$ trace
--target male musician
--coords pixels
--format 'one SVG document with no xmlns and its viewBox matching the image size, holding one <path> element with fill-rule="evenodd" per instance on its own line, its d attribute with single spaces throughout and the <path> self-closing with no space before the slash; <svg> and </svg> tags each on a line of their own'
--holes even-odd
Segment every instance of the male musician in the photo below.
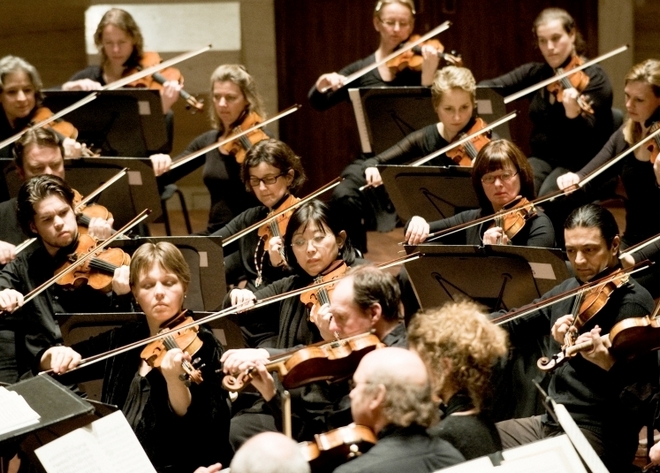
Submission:
<svg viewBox="0 0 660 473">
<path fill-rule="evenodd" d="M 509 321 L 505 326 L 509 331 L 513 347 L 524 342 L 525 337 L 543 327 L 553 335 L 547 353 L 558 353 L 565 344 L 567 335 L 575 339 L 574 344 L 590 341 L 594 347 L 582 352 L 551 373 L 548 393 L 556 402 L 564 404 L 587 439 L 610 471 L 626 471 L 632 463 L 638 442 L 638 434 L 645 420 L 642 402 L 632 393 L 641 392 L 640 387 L 653 386 L 657 381 L 657 355 L 640 353 L 631 361 L 618 358 L 608 350 L 609 340 L 600 337 L 610 332 L 615 323 L 627 318 L 647 316 L 653 308 L 653 300 L 647 291 L 631 280 L 615 289 L 599 311 L 585 322 L 573 324 L 576 318 L 572 313 L 575 296 L 538 310 L 534 316 Z M 610 212 L 594 203 L 574 210 L 564 224 L 566 252 L 576 276 L 562 283 L 541 298 L 546 299 L 610 275 L 619 268 L 618 257 L 620 241 L 616 221 Z M 504 449 L 563 433 L 560 428 L 548 415 L 504 421 L 497 424 Z"/>
<path fill-rule="evenodd" d="M 303 456 L 299 444 L 282 434 L 273 432 L 264 432 L 253 437 L 244 444 L 235 454 L 230 465 L 230 472 L 235 473 L 310 473 L 310 466 Z"/>
<path fill-rule="evenodd" d="M 330 304 L 322 307 L 314 320 L 326 340 L 347 337 L 372 330 L 386 346 L 406 347 L 406 333 L 400 314 L 400 291 L 394 276 L 377 268 L 368 266 L 359 266 L 351 269 L 345 277 L 337 283 L 330 295 Z M 333 383 L 313 383 L 292 392 L 292 401 L 294 436 L 299 440 L 311 439 L 312 435 L 348 425 L 351 421 L 348 396 L 349 389 L 346 381 Z M 261 361 L 249 365 L 257 369 L 253 384 L 260 392 L 267 403 L 259 410 L 254 408 L 233 417 L 230 432 L 230 439 L 235 448 L 255 433 L 266 430 L 281 430 L 281 397 L 273 378 Z"/>
<path fill-rule="evenodd" d="M 21 179 L 26 180 L 38 175 L 49 174 L 65 179 L 64 160 L 64 149 L 62 139 L 57 133 L 48 128 L 40 128 L 33 130 L 28 130 L 13 146 L 14 164 Z M 6 264 L 15 257 L 15 246 L 28 239 L 19 224 L 16 215 L 16 197 L 7 201 L 0 203 L 0 250 L 0 265 Z M 89 225 L 89 233 L 100 239 L 104 239 L 111 235 L 113 221 L 93 217 Z"/>
<path fill-rule="evenodd" d="M 353 387 L 350 394 L 352 416 L 355 423 L 369 427 L 378 437 L 377 444 L 364 454 L 336 469 L 335 473 L 369 472 L 380 473 L 399 473 L 403 471 L 411 473 L 430 472 L 465 461 L 461 453 L 445 440 L 430 436 L 425 430 L 437 421 L 438 411 L 432 399 L 432 388 L 425 364 L 415 353 L 401 348 L 390 347 L 371 352 L 362 359 L 353 377 Z"/>
<path fill-rule="evenodd" d="M 85 286 L 75 290 L 65 290 L 56 285 L 52 286 L 33 299 L 23 307 L 25 295 L 53 276 L 60 267 L 68 261 L 68 255 L 74 253 L 78 240 L 78 228 L 73 208 L 73 191 L 61 178 L 46 174 L 32 178 L 22 185 L 17 198 L 17 215 L 19 223 L 26 234 L 37 237 L 38 245 L 32 253 L 22 252 L 0 271 L 0 311 L 7 312 L 2 315 L 3 328 L 2 335 L 15 335 L 16 349 L 14 354 L 13 338 L 0 337 L 0 381 L 12 383 L 35 367 L 42 351 L 51 346 L 62 343 L 62 336 L 54 315 L 58 313 L 75 312 L 102 312 L 119 310 L 119 304 L 129 307 L 128 298 L 114 298 L 112 294 L 121 295 L 130 293 L 127 265 L 116 269 L 112 280 L 113 293 L 105 294 Z"/>
</svg>

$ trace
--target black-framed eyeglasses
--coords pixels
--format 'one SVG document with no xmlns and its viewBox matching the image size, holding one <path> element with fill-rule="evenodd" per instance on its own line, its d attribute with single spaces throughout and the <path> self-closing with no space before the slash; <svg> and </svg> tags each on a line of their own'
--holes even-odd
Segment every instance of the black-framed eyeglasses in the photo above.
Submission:
<svg viewBox="0 0 660 473">
<path fill-rule="evenodd" d="M 267 176 L 263 178 L 251 177 L 249 179 L 249 185 L 253 188 L 257 188 L 262 182 L 266 185 L 271 185 L 275 184 L 278 178 L 283 176 L 286 174 L 282 173 L 275 176 Z"/>
<path fill-rule="evenodd" d="M 499 179 L 503 182 L 510 182 L 519 172 L 512 172 L 508 171 L 498 175 L 488 175 L 481 178 L 481 183 L 490 185 L 494 184 L 497 179 Z"/>
</svg>

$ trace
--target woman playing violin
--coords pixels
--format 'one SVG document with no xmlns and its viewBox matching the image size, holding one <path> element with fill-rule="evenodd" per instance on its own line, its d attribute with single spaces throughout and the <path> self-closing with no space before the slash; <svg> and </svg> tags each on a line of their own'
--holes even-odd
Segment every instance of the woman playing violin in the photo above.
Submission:
<svg viewBox="0 0 660 473">
<path fill-rule="evenodd" d="M 101 19 L 94 34 L 94 42 L 101 55 L 101 64 L 89 66 L 73 75 L 69 81 L 62 85 L 62 90 L 97 90 L 145 67 L 144 61 L 145 57 L 143 36 L 138 26 L 132 16 L 124 10 L 116 8 L 112 8 L 105 13 Z M 163 108 L 163 113 L 167 113 L 178 99 L 181 85 L 176 79 L 165 82 L 160 90 Z M 157 53 L 147 53 L 152 55 Z M 156 64 L 161 61 L 156 60 Z"/>
<path fill-rule="evenodd" d="M 363 222 L 371 207 L 359 189 L 366 184 L 378 186 L 383 183 L 376 165 L 381 164 L 403 164 L 425 156 L 447 145 L 461 134 L 466 132 L 474 126 L 477 119 L 475 115 L 476 107 L 476 82 L 470 70 L 462 67 L 448 66 L 436 72 L 431 88 L 433 106 L 438 116 L 438 123 L 427 126 L 410 134 L 391 148 L 372 158 L 357 160 L 342 171 L 342 176 L 346 179 L 333 191 L 333 204 L 338 207 L 347 219 L 349 235 L 357 248 L 366 253 L 366 228 Z M 444 155 L 432 160 L 429 165 L 454 165 L 461 164 Z M 466 161 L 471 165 L 471 157 Z"/>
<path fill-rule="evenodd" d="M 192 471 L 201 464 L 230 463 L 231 451 L 227 441 L 229 432 L 229 411 L 225 394 L 221 388 L 220 376 L 214 371 L 223 350 L 220 344 L 209 330 L 201 326 L 197 335 L 203 344 L 194 355 L 204 361 L 204 366 L 200 368 L 203 381 L 187 385 L 181 378 L 186 376 L 181 363 L 191 358 L 178 347 L 167 350 L 158 368 L 151 367 L 140 355 L 142 346 L 81 370 L 66 377 L 85 379 L 103 378 L 102 401 L 119 406 L 123 412 L 157 471 Z M 182 313 L 186 294 L 191 277 L 189 268 L 180 251 L 170 242 L 144 243 L 134 253 L 130 268 L 130 284 L 132 293 L 146 317 L 69 347 L 59 346 L 50 348 L 41 355 L 41 369 L 53 369 L 56 374 L 63 374 L 78 365 L 82 357 L 87 357 L 120 347 L 158 333 L 166 325 Z"/>
<path fill-rule="evenodd" d="M 561 102 L 551 91 L 544 88 L 531 95 L 530 116 L 533 126 L 530 142 L 532 155 L 529 160 L 533 170 L 535 190 L 538 195 L 542 196 L 556 190 L 556 177 L 568 171 L 576 171 L 584 165 L 589 156 L 593 156 L 605 142 L 613 130 L 612 105 L 612 89 L 607 75 L 599 65 L 593 65 L 582 71 L 588 78 L 586 88 L 579 90 L 573 87 L 563 90 Z M 508 95 L 549 78 L 557 73 L 558 68 L 567 68 L 572 61 L 577 62 L 584 49 L 584 42 L 573 18 L 564 10 L 557 8 L 549 8 L 542 11 L 534 22 L 533 31 L 536 43 L 545 61 L 525 64 L 502 76 L 479 83 L 493 87 L 499 94 Z M 588 104 L 594 113 L 586 112 L 579 102 Z"/>
<path fill-rule="evenodd" d="M 306 178 L 300 159 L 286 143 L 273 139 L 260 141 L 248 151 L 241 169 L 241 177 L 248 192 L 253 193 L 262 205 L 242 212 L 225 226 L 211 235 L 226 238 L 266 218 L 269 213 L 283 210 L 297 200 L 294 195 L 300 188 Z M 247 288 L 253 291 L 262 286 L 288 275 L 283 257 L 284 252 L 283 237 L 289 217 L 285 214 L 271 225 L 266 224 L 264 228 L 245 235 L 238 242 L 238 252 L 225 256 L 226 281 L 228 285 L 236 285 L 241 281 L 247 281 Z M 278 230 L 273 234 L 273 227 Z"/>
<path fill-rule="evenodd" d="M 242 65 L 220 65 L 211 76 L 211 95 L 213 99 L 213 107 L 209 109 L 213 130 L 204 133 L 191 142 L 183 152 L 174 160 L 188 155 L 218 141 L 228 138 L 245 119 L 253 113 L 265 119 L 261 97 L 258 94 L 254 80 Z M 163 179 L 172 183 L 203 165 L 203 180 L 210 192 L 211 204 L 207 232 L 211 233 L 225 226 L 235 217 L 248 208 L 255 207 L 258 203 L 253 194 L 247 191 L 241 180 L 240 164 L 231 152 L 221 148 L 208 152 L 204 157 L 193 160 L 166 174 Z M 166 159 L 165 169 L 168 169 L 172 161 L 168 155 L 152 155 Z"/>
<path fill-rule="evenodd" d="M 345 77 L 367 66 L 385 58 L 410 37 L 414 29 L 415 9 L 413 0 L 379 0 L 376 5 L 373 14 L 373 26 L 380 36 L 379 46 L 375 53 L 346 67 L 339 71 L 321 75 L 311 89 L 308 95 L 312 107 L 318 110 L 326 110 L 340 102 L 348 100 L 348 90 L 343 86 Z M 351 87 L 366 87 L 430 85 L 439 63 L 438 52 L 434 46 L 424 45 L 422 49 L 423 61 L 421 74 L 408 69 L 400 72 L 395 75 L 385 63 L 351 83 Z M 327 88 L 329 92 L 321 92 Z"/>
<path fill-rule="evenodd" d="M 509 141 L 502 139 L 493 141 L 483 147 L 476 157 L 472 173 L 472 184 L 481 206 L 479 209 L 465 211 L 445 219 L 428 223 L 422 217 L 414 216 L 409 222 L 405 231 L 405 240 L 412 245 L 423 243 L 428 237 L 430 232 L 436 232 L 489 215 L 502 210 L 521 196 L 528 200 L 535 199 L 532 170 L 523 153 L 516 145 Z M 460 232 L 459 236 L 451 241 L 459 244 L 479 245 L 484 244 L 510 244 L 525 246 L 553 247 L 555 241 L 553 228 L 549 218 L 539 211 L 525 222 L 524 226 L 513 238 L 507 235 L 502 225 L 495 222 L 487 222 Z"/>
</svg>

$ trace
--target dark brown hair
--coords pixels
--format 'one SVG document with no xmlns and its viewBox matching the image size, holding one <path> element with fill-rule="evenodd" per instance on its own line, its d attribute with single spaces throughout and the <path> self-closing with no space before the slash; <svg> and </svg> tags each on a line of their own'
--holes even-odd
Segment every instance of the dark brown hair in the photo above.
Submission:
<svg viewBox="0 0 660 473">
<path fill-rule="evenodd" d="M 245 185 L 248 192 L 254 192 L 249 183 L 250 177 L 249 171 L 263 162 L 273 166 L 280 170 L 282 174 L 288 173 L 292 169 L 294 172 L 293 179 L 289 187 L 289 191 L 294 194 L 299 190 L 306 179 L 306 176 L 300 159 L 286 143 L 275 139 L 267 139 L 259 142 L 250 148 L 247 153 L 241 168 L 241 178 Z"/>
</svg>

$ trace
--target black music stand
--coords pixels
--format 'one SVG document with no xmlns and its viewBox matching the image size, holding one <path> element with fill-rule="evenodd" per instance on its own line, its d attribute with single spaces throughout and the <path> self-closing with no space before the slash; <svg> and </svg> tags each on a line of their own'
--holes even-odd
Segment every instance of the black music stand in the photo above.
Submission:
<svg viewBox="0 0 660 473">
<path fill-rule="evenodd" d="M 561 250 L 544 248 L 500 245 L 479 247 L 466 245 L 454 246 L 431 244 L 424 244 L 416 246 L 406 246 L 406 253 L 422 252 L 424 257 L 404 264 L 421 307 L 426 308 L 438 307 L 447 302 L 462 298 L 472 299 L 484 305 L 492 311 L 508 310 L 525 305 L 542 295 L 570 276 Z"/>
<path fill-rule="evenodd" d="M 171 149 L 165 117 L 162 112 L 162 106 L 159 91 L 147 89 L 121 89 L 100 92 L 97 98 L 63 117 L 78 129 L 78 140 L 94 149 L 99 149 L 104 156 L 138 156 L 145 157 L 155 153 L 169 153 Z M 45 90 L 44 106 L 56 113 L 90 94 L 86 91 Z"/>
<path fill-rule="evenodd" d="M 405 221 L 416 215 L 423 217 L 426 221 L 434 221 L 449 217 L 464 210 L 478 208 L 479 204 L 471 182 L 471 168 L 452 166 L 447 167 L 431 166 L 379 165 L 378 167 L 386 190 L 400 218 Z"/>
<path fill-rule="evenodd" d="M 361 142 L 362 152 L 366 154 L 379 154 L 394 145 L 410 133 L 438 121 L 438 117 L 432 104 L 430 87 L 380 87 L 372 88 L 348 89 L 353 106 Z M 502 97 L 490 88 L 478 86 L 476 92 L 478 114 L 488 123 L 500 118 L 507 113 Z M 497 128 L 496 132 L 502 138 L 510 138 L 508 123 Z"/>
</svg>

